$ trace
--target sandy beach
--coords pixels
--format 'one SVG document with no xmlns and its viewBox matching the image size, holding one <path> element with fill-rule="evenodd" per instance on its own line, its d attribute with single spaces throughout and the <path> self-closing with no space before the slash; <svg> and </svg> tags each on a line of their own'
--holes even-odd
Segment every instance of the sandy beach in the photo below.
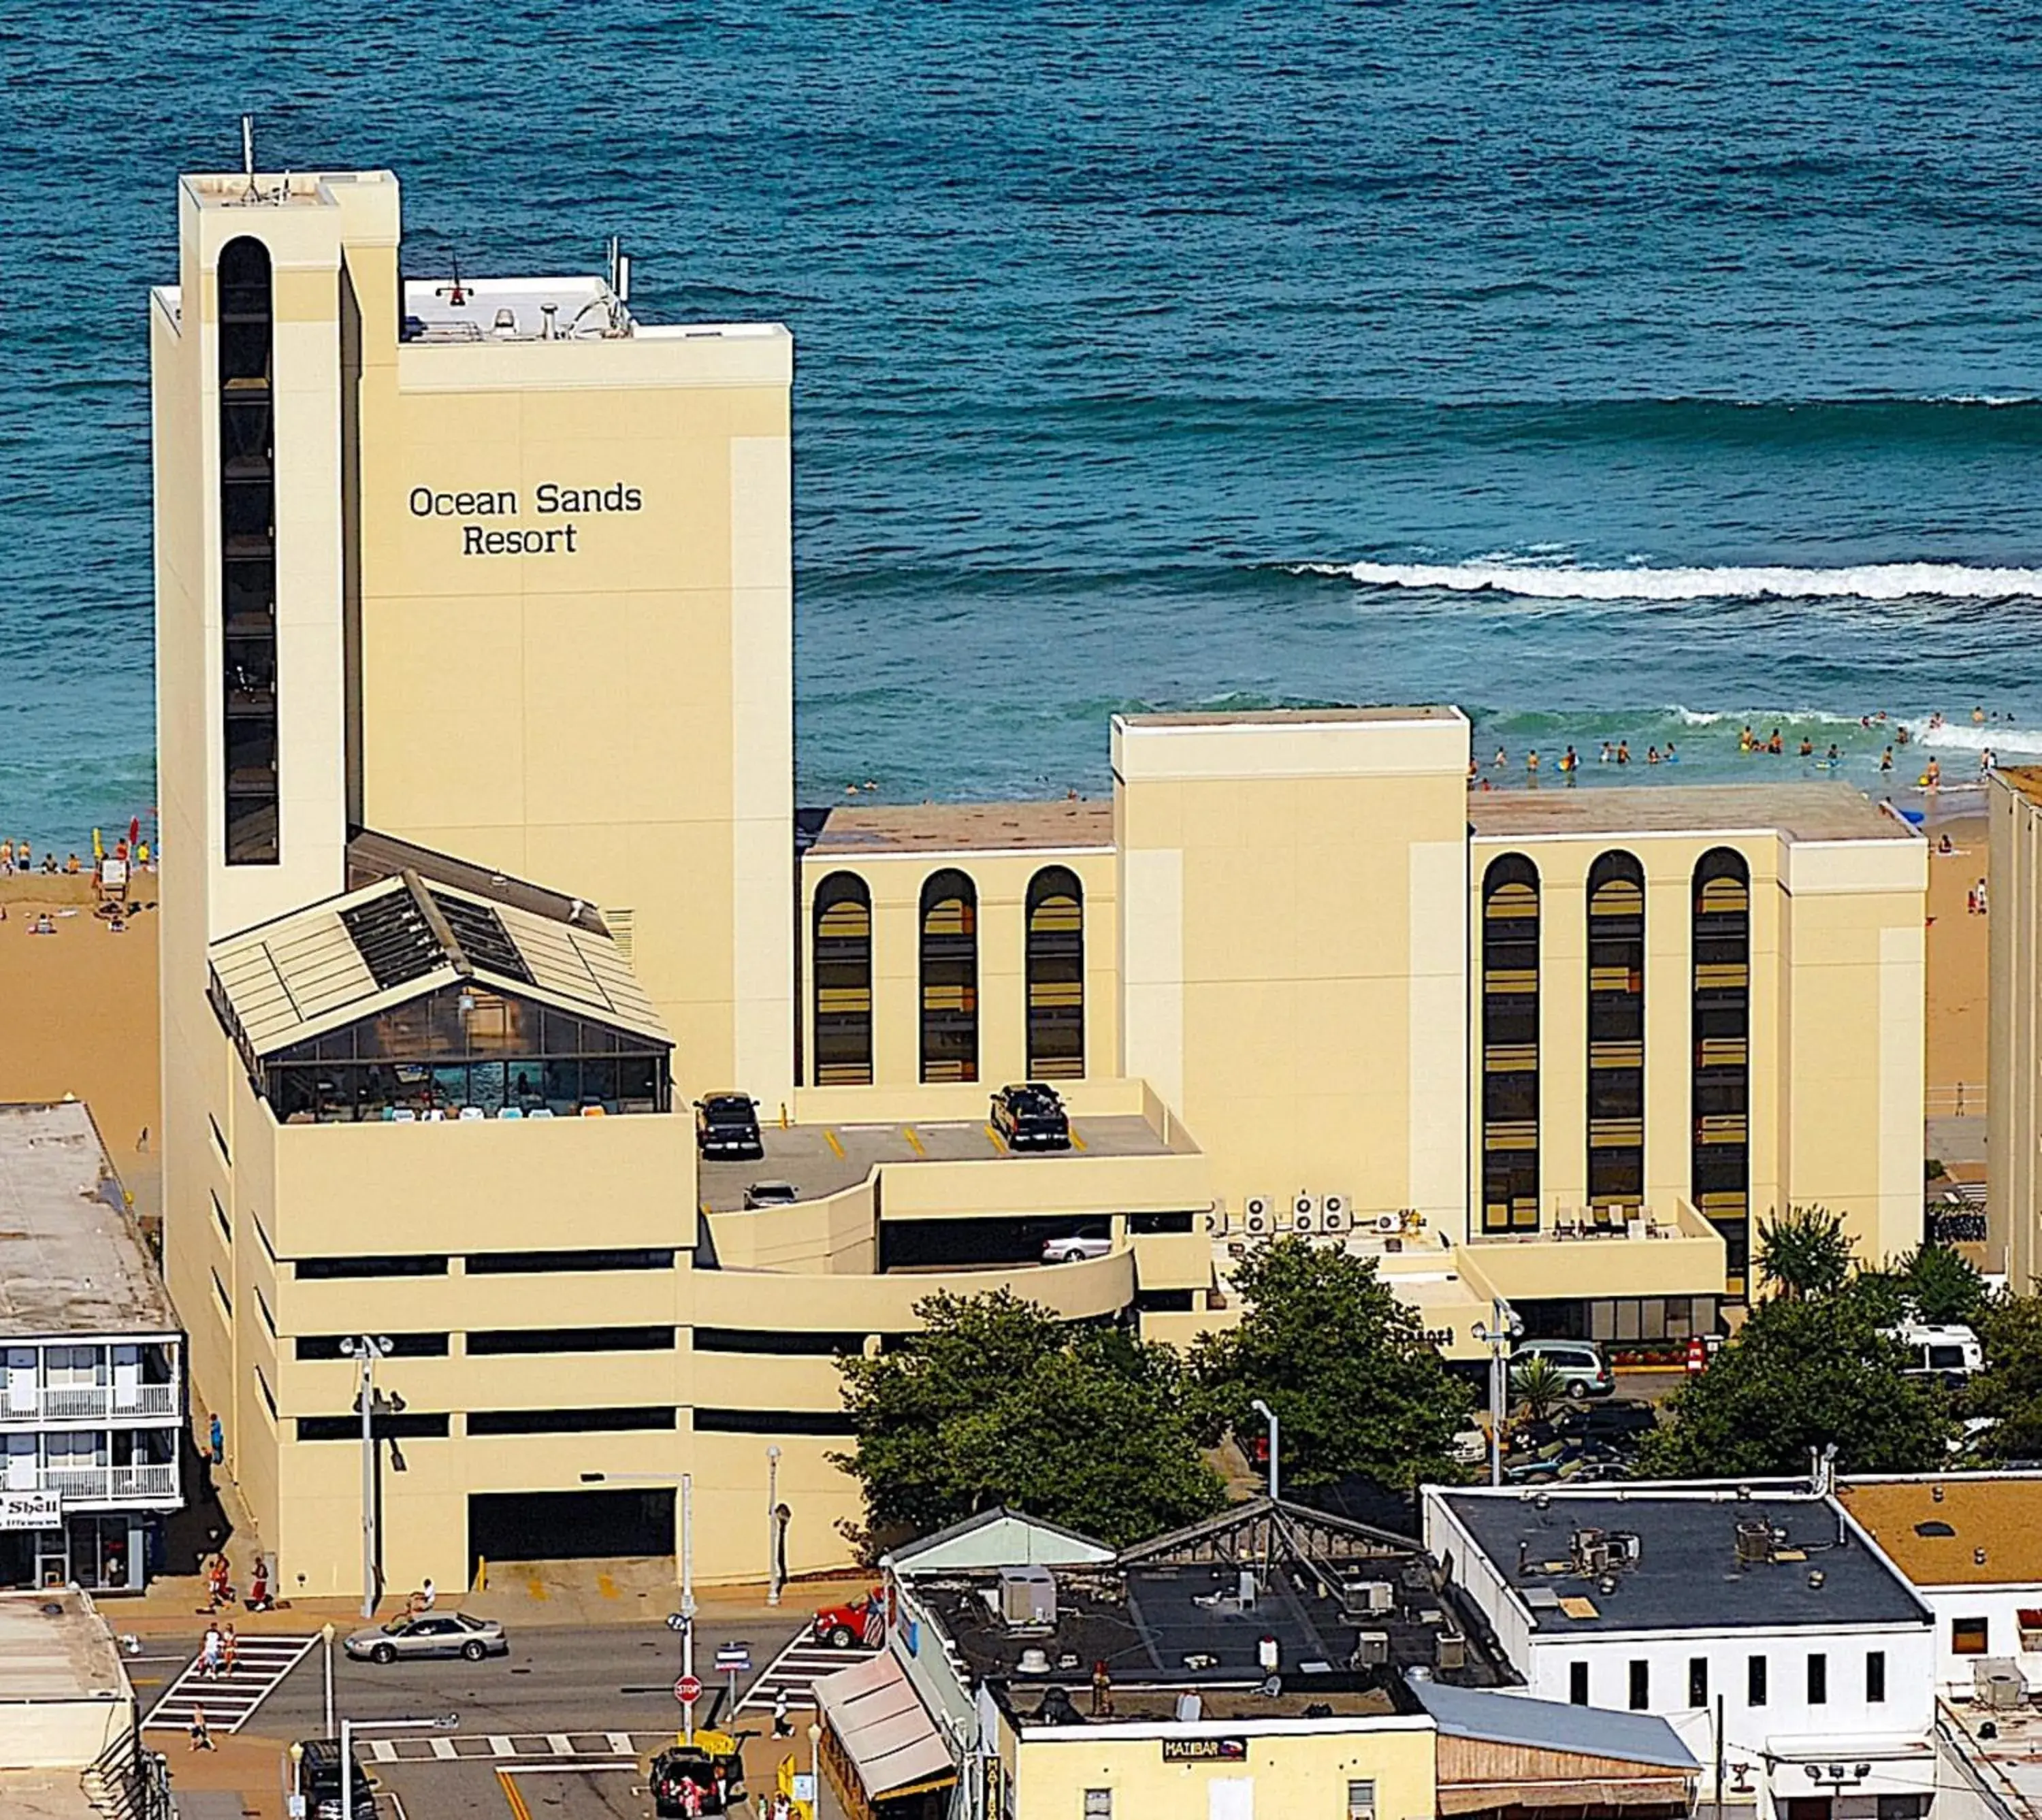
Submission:
<svg viewBox="0 0 2042 1820">
<path fill-rule="evenodd" d="M 0 878 L 0 1004 L 7 1008 L 0 1030 L 0 1101 L 55 1100 L 72 1093 L 90 1106 L 113 1163 L 144 1212 L 157 1209 L 154 1138 L 160 1122 L 160 1067 L 158 1038 L 158 947 L 154 875 L 144 875 L 134 897 L 144 907 L 117 935 L 93 918 L 91 878 L 36 875 Z M 47 935 L 30 935 L 36 916 L 47 912 L 57 932 Z M 138 1151 L 138 1138 L 146 1126 L 152 1136 L 149 1151 Z"/>
<path fill-rule="evenodd" d="M 1925 1078 L 1928 1114 L 1937 1118 L 1983 1111 L 1987 1062 L 1988 976 L 1987 917 L 1967 910 L 1967 895 L 1987 873 L 1987 822 L 1983 818 L 1937 821 L 1929 831 L 1933 842 L 1948 834 L 1956 851 L 1946 856 L 1931 850 L 1927 935 L 1928 998 Z"/>
</svg>

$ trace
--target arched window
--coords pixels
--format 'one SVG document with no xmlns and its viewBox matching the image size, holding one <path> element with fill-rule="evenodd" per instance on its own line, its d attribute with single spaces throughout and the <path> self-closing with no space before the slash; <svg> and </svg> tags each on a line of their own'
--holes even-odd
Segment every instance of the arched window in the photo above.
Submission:
<svg viewBox="0 0 2042 1820">
<path fill-rule="evenodd" d="M 228 865 L 275 864 L 280 858 L 277 678 L 277 670 L 272 289 L 270 256 L 262 242 L 246 236 L 231 240 L 221 250 L 217 270 L 220 498 L 221 526 L 223 759 L 224 860 Z"/>
<path fill-rule="evenodd" d="M 1082 887 L 1074 872 L 1054 866 L 1037 872 L 1027 888 L 1025 943 L 1027 1072 L 1031 1079 L 1080 1078 L 1084 1072 L 1084 965 Z"/>
<path fill-rule="evenodd" d="M 1535 866 L 1522 855 L 1508 855 L 1493 860 L 1485 874 L 1482 896 L 1482 1228 L 1486 1231 L 1536 1230 L 1539 1225 L 1539 884 Z"/>
<path fill-rule="evenodd" d="M 871 906 L 869 888 L 857 874 L 838 871 L 824 878 L 814 895 L 812 972 L 813 976 L 814 1079 L 817 1085 L 869 1084 L 873 1078 Z"/>
<path fill-rule="evenodd" d="M 1589 962 L 1588 1197 L 1599 1218 L 1635 1210 L 1643 1199 L 1645 899 L 1642 866 L 1629 854 L 1612 851 L 1597 858 L 1589 871 L 1588 900 Z"/>
<path fill-rule="evenodd" d="M 923 886 L 920 899 L 920 1078 L 923 1082 L 975 1081 L 978 1076 L 977 954 L 975 886 L 963 872 L 946 868 L 931 875 Z"/>
<path fill-rule="evenodd" d="M 1749 1095 L 1750 896 L 1748 866 L 1741 854 L 1719 847 L 1704 855 L 1694 870 L 1692 904 L 1692 1185 L 1696 1206 L 1725 1238 L 1727 1291 L 1737 1298 L 1747 1294 L 1749 1252 Z"/>
</svg>

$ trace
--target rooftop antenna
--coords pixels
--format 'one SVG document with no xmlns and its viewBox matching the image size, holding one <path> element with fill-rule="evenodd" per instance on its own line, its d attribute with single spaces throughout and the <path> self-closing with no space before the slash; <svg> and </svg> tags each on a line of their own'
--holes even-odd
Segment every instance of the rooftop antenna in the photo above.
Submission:
<svg viewBox="0 0 2042 1820">
<path fill-rule="evenodd" d="M 254 116 L 244 113 L 240 120 L 243 152 L 243 162 L 247 185 L 243 199 L 245 203 L 253 203 L 260 200 L 254 175 Z"/>
</svg>

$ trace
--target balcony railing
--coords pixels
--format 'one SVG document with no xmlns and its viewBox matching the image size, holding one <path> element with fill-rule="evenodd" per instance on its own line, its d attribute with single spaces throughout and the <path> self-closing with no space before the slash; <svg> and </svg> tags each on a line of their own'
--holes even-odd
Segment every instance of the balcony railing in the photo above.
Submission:
<svg viewBox="0 0 2042 1820">
<path fill-rule="evenodd" d="M 33 1486 L 10 1488 L 55 1492 L 68 1503 L 116 1502 L 175 1498 L 178 1493 L 178 1469 L 174 1462 L 137 1465 L 40 1468 Z"/>
<path fill-rule="evenodd" d="M 177 1386 L 168 1382 L 113 1386 L 0 1386 L 0 1428 L 174 1417 L 178 1414 Z"/>
</svg>

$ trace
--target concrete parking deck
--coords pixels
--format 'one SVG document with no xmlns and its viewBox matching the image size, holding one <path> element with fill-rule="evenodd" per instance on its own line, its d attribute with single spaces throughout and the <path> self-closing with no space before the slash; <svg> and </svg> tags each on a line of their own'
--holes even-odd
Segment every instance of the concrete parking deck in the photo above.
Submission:
<svg viewBox="0 0 2042 1820">
<path fill-rule="evenodd" d="M 752 1183 L 767 1180 L 790 1183 L 804 1201 L 817 1199 L 855 1187 L 878 1164 L 909 1164 L 919 1161 L 1004 1160 L 1015 1168 L 1025 1168 L 1041 1156 L 1162 1156 L 1189 1152 L 1189 1145 L 1173 1145 L 1143 1118 L 1134 1115 L 1113 1115 L 1071 1119 L 1072 1148 L 1067 1152 L 1012 1153 L 988 1121 L 948 1121 L 899 1124 L 853 1124 L 768 1126 L 763 1130 L 765 1158 L 757 1162 L 702 1161 L 699 1172 L 702 1206 L 712 1213 L 741 1210 L 745 1189 Z"/>
</svg>

